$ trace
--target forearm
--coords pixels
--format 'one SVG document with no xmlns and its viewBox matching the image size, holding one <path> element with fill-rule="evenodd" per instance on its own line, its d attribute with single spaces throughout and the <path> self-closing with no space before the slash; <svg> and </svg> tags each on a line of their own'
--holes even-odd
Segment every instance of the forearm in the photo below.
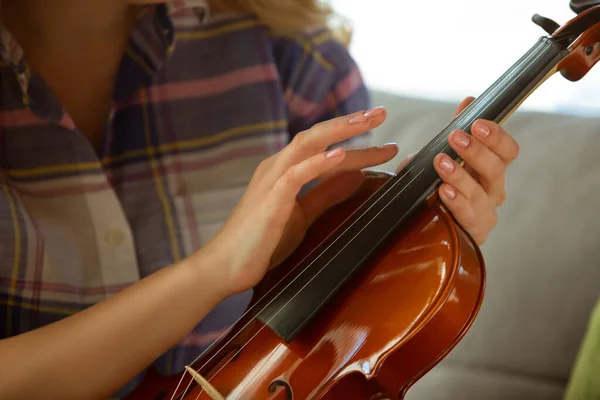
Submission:
<svg viewBox="0 0 600 400">
<path fill-rule="evenodd" d="M 53 324 L 0 342 L 0 398 L 5 399 L 54 399 L 106 398 L 116 391 L 191 331 L 223 298 L 218 261 L 214 256 L 198 254 L 194 262 L 189 260 L 167 267 L 116 295 L 84 311 Z"/>
</svg>

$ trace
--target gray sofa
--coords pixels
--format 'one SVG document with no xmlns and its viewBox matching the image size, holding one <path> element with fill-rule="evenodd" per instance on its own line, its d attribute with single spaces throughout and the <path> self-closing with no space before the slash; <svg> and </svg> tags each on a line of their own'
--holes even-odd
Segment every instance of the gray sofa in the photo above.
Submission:
<svg viewBox="0 0 600 400">
<path fill-rule="evenodd" d="M 546 400 L 561 399 L 587 323 L 589 314 L 600 293 L 600 117 L 596 119 L 518 111 L 503 126 L 518 139 L 521 149 L 520 156 L 507 172 L 507 200 L 499 210 L 499 224 L 482 248 L 487 264 L 487 292 L 480 314 L 469 333 L 448 357 L 414 386 L 407 396 L 407 400 L 500 399 Z M 382 167 L 390 172 L 408 154 L 419 149 L 443 128 L 453 115 L 457 105 L 400 97 L 375 91 L 373 98 L 374 105 L 386 105 L 389 119 L 374 132 L 377 143 L 396 141 L 401 149 L 398 157 Z"/>
</svg>

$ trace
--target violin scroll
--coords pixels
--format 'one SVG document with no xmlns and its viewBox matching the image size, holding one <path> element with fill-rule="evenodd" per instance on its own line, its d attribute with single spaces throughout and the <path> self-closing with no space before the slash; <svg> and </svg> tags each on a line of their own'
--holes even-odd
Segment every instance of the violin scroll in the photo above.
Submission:
<svg viewBox="0 0 600 400">
<path fill-rule="evenodd" d="M 576 13 L 579 14 L 595 6 L 596 6 L 600 5 L 600 0 L 571 0 L 570 4 L 570 8 Z"/>
<path fill-rule="evenodd" d="M 571 81 L 577 81 L 583 78 L 596 64 L 600 59 L 600 0 L 573 0 L 570 7 L 579 14 L 563 26 L 557 29 L 555 27 L 550 20 L 536 15 L 533 19 L 536 23 L 551 33 L 551 40 L 568 48 L 568 55 L 557 65 L 557 69 L 563 77 Z"/>
<path fill-rule="evenodd" d="M 600 20 L 580 36 L 579 39 L 572 44 L 570 54 L 558 65 L 558 69 L 563 77 L 571 81 L 577 81 L 583 78 L 595 65 L 600 59 Z M 600 16 L 600 7 L 598 7 L 599 14 Z"/>
</svg>

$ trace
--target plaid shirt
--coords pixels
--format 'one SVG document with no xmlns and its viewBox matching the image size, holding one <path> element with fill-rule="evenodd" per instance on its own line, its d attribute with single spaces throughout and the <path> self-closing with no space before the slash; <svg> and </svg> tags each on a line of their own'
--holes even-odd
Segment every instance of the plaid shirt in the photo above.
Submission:
<svg viewBox="0 0 600 400">
<path fill-rule="evenodd" d="M 294 40 L 272 36 L 253 16 L 222 12 L 210 15 L 202 0 L 155 5 L 141 16 L 118 72 L 114 102 L 99 155 L 91 146 L 39 76 L 28 69 L 19 46 L 6 30 L 2 31 L 0 77 L 0 338 L 9 337 L 52 323 L 101 301 L 154 272 L 197 251 L 220 228 L 240 198 L 259 162 L 283 148 L 296 133 L 324 120 L 369 107 L 368 95 L 358 70 L 345 48 L 324 31 L 314 31 Z M 161 373 L 175 373 L 197 356 L 244 312 L 251 295 L 245 292 L 222 301 L 182 342 L 154 363 Z M 139 380 L 139 376 L 120 393 L 125 393 Z"/>
</svg>

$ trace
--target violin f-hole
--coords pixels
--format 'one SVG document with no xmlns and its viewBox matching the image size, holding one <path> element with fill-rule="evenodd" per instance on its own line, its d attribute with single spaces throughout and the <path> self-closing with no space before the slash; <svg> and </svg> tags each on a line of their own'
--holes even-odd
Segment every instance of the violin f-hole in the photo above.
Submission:
<svg viewBox="0 0 600 400">
<path fill-rule="evenodd" d="M 293 392 L 291 386 L 286 382 L 282 380 L 274 380 L 270 385 L 268 389 L 269 393 L 274 393 L 276 392 L 278 388 L 282 387 L 286 394 L 285 400 L 294 400 Z"/>
</svg>

